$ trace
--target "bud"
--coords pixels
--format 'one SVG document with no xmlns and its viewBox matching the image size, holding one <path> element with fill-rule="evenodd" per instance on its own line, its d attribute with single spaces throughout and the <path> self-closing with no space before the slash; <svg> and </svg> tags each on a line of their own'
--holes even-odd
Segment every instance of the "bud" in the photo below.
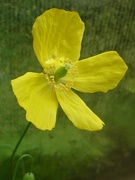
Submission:
<svg viewBox="0 0 135 180">
<path fill-rule="evenodd" d="M 35 180 L 34 174 L 30 172 L 29 172 L 25 174 L 23 178 L 23 180 Z"/>
</svg>

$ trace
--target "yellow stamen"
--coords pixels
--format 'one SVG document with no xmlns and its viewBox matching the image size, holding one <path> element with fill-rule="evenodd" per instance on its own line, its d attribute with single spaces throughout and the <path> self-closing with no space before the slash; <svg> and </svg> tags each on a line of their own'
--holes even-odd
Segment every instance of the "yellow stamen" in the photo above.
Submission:
<svg viewBox="0 0 135 180">
<path fill-rule="evenodd" d="M 62 60 L 52 59 L 51 60 L 45 61 L 44 70 L 45 75 L 46 73 L 46 79 L 48 80 L 49 84 L 53 85 L 55 88 L 59 88 L 61 90 L 65 89 L 69 89 L 73 87 L 75 76 L 76 78 L 78 74 L 77 70 L 77 66 L 76 68 L 71 61 L 67 59 L 66 60 Z"/>
</svg>

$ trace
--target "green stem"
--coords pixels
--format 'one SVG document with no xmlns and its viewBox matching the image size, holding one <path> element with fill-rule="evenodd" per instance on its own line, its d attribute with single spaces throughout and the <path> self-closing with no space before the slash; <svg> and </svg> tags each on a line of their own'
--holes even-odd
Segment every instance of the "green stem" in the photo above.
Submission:
<svg viewBox="0 0 135 180">
<path fill-rule="evenodd" d="M 29 154 L 25 154 L 23 155 L 19 158 L 15 167 L 15 168 L 12 180 L 16 180 L 15 179 L 17 172 L 20 161 L 27 157 L 28 158 L 30 158 L 31 162 L 31 167 L 30 165 L 29 173 L 33 172 L 32 171 L 33 163 L 33 159 L 31 155 Z"/>
<path fill-rule="evenodd" d="M 24 131 L 19 140 L 15 147 L 15 148 L 12 153 L 10 158 L 4 171 L 3 176 L 1 180 L 4 179 L 2 180 L 6 180 L 3 178 L 5 178 L 7 171 L 10 166 L 14 156 L 21 142 L 25 135 L 31 124 L 31 123 L 30 121 L 27 125 L 27 126 Z"/>
</svg>

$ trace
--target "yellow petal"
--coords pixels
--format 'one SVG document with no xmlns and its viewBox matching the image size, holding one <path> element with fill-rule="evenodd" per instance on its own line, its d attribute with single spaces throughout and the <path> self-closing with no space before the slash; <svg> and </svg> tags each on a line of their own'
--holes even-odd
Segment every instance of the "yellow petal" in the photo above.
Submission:
<svg viewBox="0 0 135 180">
<path fill-rule="evenodd" d="M 33 26 L 33 30 L 32 31 L 34 39 L 34 40 L 33 44 L 35 53 L 41 65 L 44 67 L 44 61 L 47 60 L 54 58 L 61 59 L 65 59 L 69 58 L 70 60 L 75 61 L 79 59 L 80 53 L 81 43 L 84 30 L 84 24 L 81 20 L 77 12 L 72 12 L 63 10 L 59 10 L 59 9 L 54 8 L 45 12 L 37 18 Z"/>
<path fill-rule="evenodd" d="M 83 60 L 76 62 L 76 64 L 78 68 L 78 76 L 75 80 L 73 88 L 79 91 L 85 92 L 89 92 L 91 93 L 100 91 L 102 92 L 106 92 L 116 87 L 125 74 L 127 70 L 127 66 L 123 60 L 116 51 L 109 51 Z"/>
<path fill-rule="evenodd" d="M 30 72 L 18 78 L 11 81 L 12 86 L 14 94 L 16 95 L 18 102 L 26 111 L 26 119 L 31 122 L 38 128 L 42 130 L 46 130 L 46 129 L 50 130 L 55 126 L 57 109 L 58 105 L 58 101 L 57 101 L 55 93 L 53 88 L 50 87 L 46 82 L 45 75 L 42 73 L 34 73 Z"/>
<path fill-rule="evenodd" d="M 99 117 L 90 110 L 86 105 L 72 90 L 58 91 L 58 89 L 56 89 L 56 95 L 61 106 L 63 110 L 67 116 L 77 128 L 92 131 L 101 130 L 104 124 L 99 118 Z"/>
</svg>

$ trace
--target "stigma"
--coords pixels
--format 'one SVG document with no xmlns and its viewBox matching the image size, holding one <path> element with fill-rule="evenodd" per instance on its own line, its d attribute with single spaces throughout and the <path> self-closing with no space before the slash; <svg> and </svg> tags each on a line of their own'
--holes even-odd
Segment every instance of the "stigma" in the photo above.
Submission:
<svg viewBox="0 0 135 180">
<path fill-rule="evenodd" d="M 50 59 L 52 60 L 46 60 L 44 64 L 44 72 L 46 79 L 50 85 L 54 87 L 55 88 L 62 90 L 68 90 L 72 88 L 74 83 L 75 78 L 78 76 L 77 67 L 69 60 L 68 59 L 62 60 Z"/>
</svg>

